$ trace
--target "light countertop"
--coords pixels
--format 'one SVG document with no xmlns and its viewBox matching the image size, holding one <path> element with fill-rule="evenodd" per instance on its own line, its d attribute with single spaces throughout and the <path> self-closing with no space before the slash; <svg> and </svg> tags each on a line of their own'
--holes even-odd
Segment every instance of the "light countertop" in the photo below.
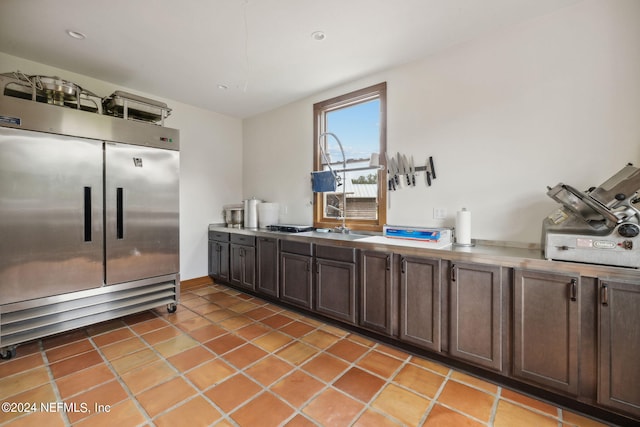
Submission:
<svg viewBox="0 0 640 427">
<path fill-rule="evenodd" d="M 235 233 L 260 237 L 268 237 L 296 241 L 308 242 L 321 245 L 345 246 L 364 250 L 387 251 L 409 256 L 423 256 L 443 259 L 455 262 L 463 262 L 486 263 L 508 267 L 572 274 L 584 276 L 637 281 L 640 285 L 640 271 L 632 268 L 596 265 L 571 262 L 548 260 L 544 258 L 543 252 L 538 245 L 495 241 L 475 241 L 475 245 L 471 247 L 465 247 L 450 245 L 444 248 L 433 248 L 420 242 L 395 238 L 387 238 L 378 233 L 363 233 L 355 231 L 350 234 L 343 234 L 332 232 L 322 232 L 314 231 L 298 233 L 291 233 L 272 231 L 260 229 L 246 229 L 228 228 L 221 224 L 211 224 L 208 231 Z"/>
</svg>

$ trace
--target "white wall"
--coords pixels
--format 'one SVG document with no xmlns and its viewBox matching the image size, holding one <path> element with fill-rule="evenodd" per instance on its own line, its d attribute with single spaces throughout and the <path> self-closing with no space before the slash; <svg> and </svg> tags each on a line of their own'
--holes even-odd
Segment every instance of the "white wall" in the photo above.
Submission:
<svg viewBox="0 0 640 427">
<path fill-rule="evenodd" d="M 432 188 L 423 184 L 391 193 L 387 221 L 392 224 L 437 226 L 454 224 L 455 212 L 464 206 L 472 211 L 472 238 L 539 243 L 542 219 L 558 205 L 546 195 L 546 188 L 561 181 L 581 189 L 600 184 L 629 162 L 639 163 L 640 157 L 640 2 L 635 0 L 586 0 L 578 4 L 522 24 L 497 31 L 480 39 L 452 47 L 426 59 L 365 78 L 244 121 L 244 195 L 280 202 L 283 222 L 311 223 L 312 215 L 309 176 L 312 163 L 312 106 L 315 102 L 383 81 L 388 81 L 388 151 L 400 151 L 421 161 L 431 154 L 435 158 L 437 177 Z M 448 209 L 449 217 L 444 221 L 432 219 L 435 207 Z"/>
<path fill-rule="evenodd" d="M 115 90 L 124 90 L 164 102 L 172 109 L 172 114 L 165 122 L 165 126 L 180 129 L 180 228 L 181 280 L 207 276 L 207 225 L 213 222 L 223 222 L 222 205 L 230 203 L 238 203 L 242 198 L 242 131 L 241 120 L 197 108 L 171 100 L 97 80 L 68 71 L 51 67 L 4 54 L 0 52 L 0 72 L 19 70 L 27 74 L 54 75 L 66 80 L 76 83 L 100 96 L 107 96 Z"/>
</svg>

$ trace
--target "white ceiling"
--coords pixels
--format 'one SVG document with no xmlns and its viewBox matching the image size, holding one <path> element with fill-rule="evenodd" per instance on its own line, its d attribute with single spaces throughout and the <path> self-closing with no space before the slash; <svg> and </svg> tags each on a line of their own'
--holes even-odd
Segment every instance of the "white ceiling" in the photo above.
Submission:
<svg viewBox="0 0 640 427">
<path fill-rule="evenodd" d="M 448 47 L 550 12 L 582 0 L 55 0 L 0 0 L 0 51 L 16 56 L 148 93 L 240 118 L 249 117 L 369 74 L 422 58 Z M 67 28 L 87 34 L 82 42 L 66 35 Z M 310 35 L 315 31 L 323 31 L 326 35 L 325 41 L 315 41 Z"/>
</svg>

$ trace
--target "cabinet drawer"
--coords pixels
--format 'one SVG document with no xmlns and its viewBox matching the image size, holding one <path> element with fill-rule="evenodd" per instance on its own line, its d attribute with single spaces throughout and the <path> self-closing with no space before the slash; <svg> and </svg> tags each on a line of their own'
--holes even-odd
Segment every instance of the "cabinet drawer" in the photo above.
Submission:
<svg viewBox="0 0 640 427">
<path fill-rule="evenodd" d="M 233 233 L 232 235 L 231 233 L 231 243 L 239 244 L 249 246 L 255 246 L 255 236 L 251 236 Z"/>
<path fill-rule="evenodd" d="M 316 245 L 315 252 L 315 256 L 318 258 L 354 263 L 356 262 L 356 248 L 340 247 L 330 246 Z"/>
<path fill-rule="evenodd" d="M 230 233 L 226 232 L 213 231 L 209 231 L 208 234 L 208 239 L 211 240 L 227 242 L 230 238 Z"/>
<path fill-rule="evenodd" d="M 299 242 L 295 241 L 281 240 L 281 251 L 290 253 L 295 254 L 311 256 L 312 254 L 312 243 Z"/>
</svg>

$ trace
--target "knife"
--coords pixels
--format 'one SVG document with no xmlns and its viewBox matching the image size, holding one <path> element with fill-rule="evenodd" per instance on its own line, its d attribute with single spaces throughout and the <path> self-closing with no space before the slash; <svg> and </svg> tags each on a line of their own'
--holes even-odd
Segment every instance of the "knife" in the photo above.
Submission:
<svg viewBox="0 0 640 427">
<path fill-rule="evenodd" d="M 431 163 L 428 158 L 427 160 L 425 170 L 425 174 L 426 182 L 428 186 L 431 186 L 431 178 L 432 174 L 431 169 Z"/>
<path fill-rule="evenodd" d="M 394 180 L 396 189 L 401 188 L 402 188 L 402 182 L 399 177 L 400 172 L 399 170 L 399 166 L 395 158 L 393 157 L 392 156 L 391 161 L 392 167 Z"/>
<path fill-rule="evenodd" d="M 410 168 L 411 181 L 411 185 L 415 187 L 416 183 L 415 169 L 413 156 L 411 156 L 410 161 L 409 170 Z"/>
<path fill-rule="evenodd" d="M 407 157 L 404 154 L 402 155 L 403 165 L 406 176 L 407 185 L 410 186 L 412 185 L 411 177 L 412 171 L 411 173 L 411 168 Z"/>
<path fill-rule="evenodd" d="M 399 152 L 397 152 L 396 157 L 396 164 L 398 176 L 398 186 L 399 188 L 403 188 L 405 183 L 404 181 L 405 177 L 399 175 L 403 175 L 406 176 L 407 172 L 405 168 L 405 165 L 403 161 L 402 156 Z"/>
<path fill-rule="evenodd" d="M 387 166 L 388 180 L 388 189 L 391 191 L 395 191 L 396 187 L 393 174 L 393 169 L 392 160 L 389 156 L 388 153 L 385 153 L 386 162 Z"/>
<path fill-rule="evenodd" d="M 429 159 L 430 171 L 433 179 L 436 179 L 436 176 L 434 166 L 434 162 L 432 156 L 430 156 Z"/>
</svg>

